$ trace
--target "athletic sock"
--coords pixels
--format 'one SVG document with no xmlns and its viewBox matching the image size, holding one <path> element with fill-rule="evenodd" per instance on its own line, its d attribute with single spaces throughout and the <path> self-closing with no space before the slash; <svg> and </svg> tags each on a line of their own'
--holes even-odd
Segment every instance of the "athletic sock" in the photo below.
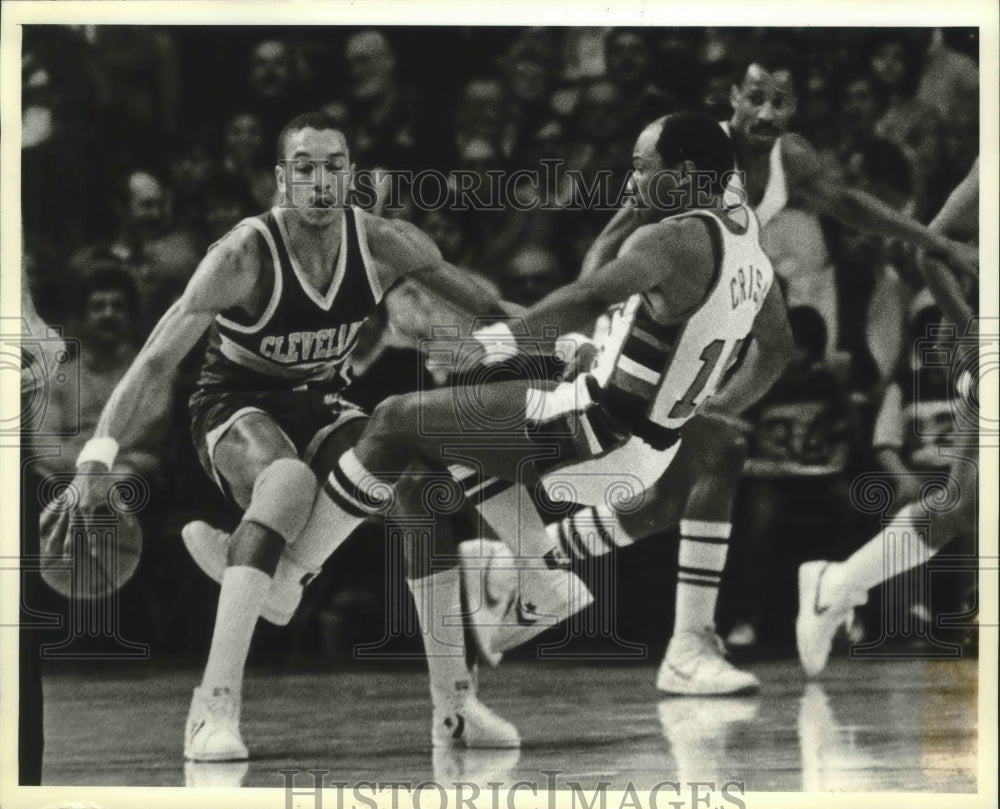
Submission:
<svg viewBox="0 0 1000 809">
<path fill-rule="evenodd" d="M 254 630 L 261 607 L 270 587 L 271 577 L 262 571 L 248 566 L 231 566 L 225 570 L 222 581 L 211 647 L 201 685 L 213 695 L 217 689 L 228 688 L 233 695 L 241 693 L 244 670 Z"/>
<path fill-rule="evenodd" d="M 682 519 L 680 525 L 681 536 L 678 561 L 678 574 L 675 607 L 674 635 L 687 631 L 700 632 L 707 628 L 715 629 L 715 611 L 731 533 L 731 523 Z"/>
<path fill-rule="evenodd" d="M 432 699 L 435 707 L 453 710 L 461 706 L 471 689 L 471 676 L 466 664 L 464 629 L 461 619 L 460 571 L 456 567 L 419 578 L 406 579 L 414 599 L 427 659 Z"/>
<path fill-rule="evenodd" d="M 389 484 L 379 481 L 360 461 L 351 448 L 343 454 L 324 483 L 321 494 L 317 497 L 307 524 L 294 542 L 288 545 L 279 564 L 283 574 L 288 567 L 294 569 L 293 563 L 306 571 L 316 571 L 365 519 L 386 509 L 390 503 Z"/>
<path fill-rule="evenodd" d="M 935 552 L 926 543 L 926 529 L 915 520 L 916 506 L 908 505 L 901 510 L 886 527 L 842 563 L 830 565 L 822 579 L 819 600 L 821 606 L 847 606 L 857 600 L 851 598 L 851 593 L 862 593 L 926 562 Z"/>
<path fill-rule="evenodd" d="M 621 526 L 613 510 L 603 506 L 586 506 L 558 523 L 547 526 L 550 539 L 556 543 L 557 551 L 563 558 L 582 560 L 603 556 L 615 549 L 629 546 L 636 540 Z"/>
</svg>

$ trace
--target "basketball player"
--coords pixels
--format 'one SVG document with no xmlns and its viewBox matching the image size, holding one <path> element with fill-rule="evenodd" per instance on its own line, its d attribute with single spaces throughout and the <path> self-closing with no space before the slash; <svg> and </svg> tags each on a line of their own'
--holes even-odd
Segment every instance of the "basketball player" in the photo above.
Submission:
<svg viewBox="0 0 1000 809">
<path fill-rule="evenodd" d="M 869 590 L 927 561 L 952 538 L 975 528 L 978 485 L 978 432 L 964 434 L 952 447 L 938 449 L 950 459 L 949 479 L 958 495 L 957 502 L 942 507 L 933 493 L 923 491 L 917 501 L 904 506 L 884 529 L 843 562 L 813 561 L 799 568 L 799 611 L 796 624 L 797 647 L 803 668 L 809 676 L 817 676 L 826 665 L 837 629 L 848 620 L 854 607 L 866 603 Z M 979 161 L 978 157 L 965 180 L 954 190 L 929 228 L 934 232 L 969 238 L 978 234 Z M 944 320 L 956 326 L 958 335 L 964 335 L 975 314 L 962 291 L 958 279 L 944 264 L 928 255 L 918 262 L 922 276 L 944 314 Z M 956 356 L 957 364 L 969 366 L 954 382 L 957 401 L 952 413 L 963 421 L 965 430 L 978 429 L 978 358 L 971 356 Z"/>
<path fill-rule="evenodd" d="M 730 404 L 724 409 L 718 399 L 708 402 L 703 411 L 684 428 L 683 464 L 673 463 L 656 487 L 655 496 L 645 498 L 641 507 L 613 510 L 604 505 L 582 510 L 552 529 L 553 545 L 570 556 L 600 555 L 677 523 L 677 491 L 680 486 L 689 492 L 680 519 L 681 539 L 673 634 L 657 678 L 657 687 L 666 693 L 684 695 L 734 693 L 760 684 L 752 673 L 738 670 L 724 659 L 720 644 L 705 644 L 700 640 L 709 629 L 714 633 L 716 605 L 732 527 L 732 511 L 745 455 L 745 442 L 737 416 L 761 399 L 779 375 L 769 372 L 784 365 L 782 359 L 773 365 L 763 364 L 762 373 L 743 377 L 744 389 L 730 391 Z M 786 132 L 797 107 L 797 82 L 802 71 L 793 52 L 781 45 L 765 45 L 748 54 L 731 92 L 732 118 L 722 126 L 731 135 L 740 177 L 728 188 L 727 201 L 746 201 L 764 228 L 786 205 L 794 204 L 839 220 L 862 231 L 900 239 L 940 253 L 967 275 L 975 276 L 978 257 L 964 245 L 897 212 L 874 197 L 846 185 L 836 167 L 829 165 L 802 136 Z M 623 209 L 608 223 L 584 263 L 584 276 L 630 236 L 639 223 L 630 211 Z"/>
<path fill-rule="evenodd" d="M 315 574 L 334 547 L 328 539 L 341 513 L 321 491 L 315 470 L 327 471 L 361 433 L 366 415 L 338 395 L 350 380 L 350 358 L 360 328 L 388 289 L 401 277 L 411 277 L 462 310 L 482 315 L 503 313 L 471 275 L 444 262 L 430 238 L 408 223 L 377 218 L 347 204 L 354 169 L 345 137 L 334 121 L 318 111 L 292 119 L 279 134 L 275 177 L 284 202 L 262 215 L 244 220 L 210 248 L 178 302 L 165 314 L 105 407 L 94 435 L 77 458 L 78 518 L 86 523 L 107 496 L 110 476 L 89 473 L 116 469 L 116 458 L 139 441 L 168 407 L 179 364 L 207 330 L 209 339 L 197 388 L 191 399 L 192 430 L 203 466 L 224 493 L 244 510 L 243 519 L 229 541 L 212 643 L 201 685 L 195 689 L 185 732 L 184 757 L 202 761 L 243 760 L 249 755 L 239 728 L 243 672 L 253 631 L 275 578 L 300 597 L 302 581 Z M 433 742 L 440 745 L 518 746 L 516 730 L 477 702 L 463 657 L 437 655 L 428 653 L 432 683 L 439 698 L 434 711 Z M 459 604 L 458 574 L 411 580 L 419 611 L 435 608 L 432 599 Z M 65 536 L 69 517 L 50 509 L 42 516 L 42 530 L 51 536 Z M 287 623 L 292 613 L 270 604 L 272 623 Z M 433 616 L 420 614 L 425 629 Z M 435 626 L 428 638 L 447 631 Z"/>
<path fill-rule="evenodd" d="M 616 306 L 610 330 L 599 345 L 600 353 L 591 371 L 552 388 L 520 379 L 390 398 L 378 406 L 356 446 L 341 457 L 328 493 L 346 515 L 384 510 L 393 472 L 417 455 L 439 465 L 446 450 L 454 460 L 449 469 L 497 533 L 545 531 L 529 523 L 531 509 L 522 508 L 526 497 L 510 497 L 516 485 L 540 482 L 553 491 L 568 481 L 580 502 L 602 502 L 607 483 L 628 468 L 640 489 L 655 482 L 676 452 L 680 429 L 731 373 L 752 378 L 765 364 L 786 353 L 791 337 L 780 290 L 773 282 L 773 271 L 760 246 L 758 221 L 744 205 L 724 210 L 721 200 L 734 159 L 730 140 L 711 117 L 680 112 L 654 122 L 641 133 L 635 146 L 634 184 L 648 214 L 613 258 L 588 276 L 554 292 L 526 312 L 515 336 L 503 322 L 474 332 L 481 360 L 551 345 L 550 335 L 588 327 L 611 306 Z M 509 423 L 517 426 L 499 442 L 517 452 L 464 445 L 451 439 L 473 438 L 462 404 L 474 400 L 485 414 L 510 414 Z M 743 390 L 746 384 L 735 382 L 730 390 Z"/>
</svg>

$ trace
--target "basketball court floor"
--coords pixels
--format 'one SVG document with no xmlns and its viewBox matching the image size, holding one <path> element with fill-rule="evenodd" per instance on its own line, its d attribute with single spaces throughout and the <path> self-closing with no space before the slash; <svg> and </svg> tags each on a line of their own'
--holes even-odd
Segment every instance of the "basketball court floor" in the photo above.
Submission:
<svg viewBox="0 0 1000 809">
<path fill-rule="evenodd" d="M 806 682 L 795 660 L 768 661 L 751 666 L 764 683 L 759 695 L 736 698 L 664 698 L 654 688 L 655 668 L 652 664 L 584 664 L 513 662 L 482 673 L 479 692 L 485 702 L 517 725 L 524 741 L 521 751 L 431 751 L 427 673 L 414 665 L 295 674 L 252 671 L 244 691 L 243 726 L 252 757 L 249 763 L 185 765 L 181 754 L 184 720 L 198 671 L 122 668 L 87 674 L 51 671 L 45 677 L 45 785 L 285 787 L 288 770 L 298 770 L 296 789 L 313 783 L 306 770 L 325 771 L 324 782 L 504 782 L 528 781 L 543 789 L 595 788 L 648 790 L 665 781 L 741 782 L 746 792 L 901 791 L 968 793 L 977 791 L 977 661 L 873 660 L 834 659 L 820 682 Z"/>
</svg>

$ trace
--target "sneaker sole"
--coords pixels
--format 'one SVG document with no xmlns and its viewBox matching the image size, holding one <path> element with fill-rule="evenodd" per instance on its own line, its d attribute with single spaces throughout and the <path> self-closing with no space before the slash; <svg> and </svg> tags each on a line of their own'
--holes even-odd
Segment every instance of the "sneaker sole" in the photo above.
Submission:
<svg viewBox="0 0 1000 809">
<path fill-rule="evenodd" d="M 459 543 L 460 566 L 462 583 L 462 595 L 465 606 L 466 626 L 475 645 L 476 651 L 481 659 L 491 667 L 496 667 L 502 659 L 503 653 L 494 650 L 490 641 L 495 635 L 497 627 L 482 624 L 478 617 L 479 613 L 473 613 L 468 607 L 469 593 L 478 592 L 481 599 L 486 597 L 486 585 L 482 573 L 488 574 L 490 568 L 474 567 L 465 563 L 467 559 L 474 559 L 481 563 L 482 558 L 478 553 L 481 543 L 476 540 Z"/>
<path fill-rule="evenodd" d="M 750 685 L 733 690 L 719 691 L 697 691 L 668 688 L 661 685 L 657 685 L 658 691 L 667 696 L 674 697 L 715 697 L 742 696 L 755 694 L 759 692 L 761 687 L 759 683 L 754 685 Z"/>
</svg>

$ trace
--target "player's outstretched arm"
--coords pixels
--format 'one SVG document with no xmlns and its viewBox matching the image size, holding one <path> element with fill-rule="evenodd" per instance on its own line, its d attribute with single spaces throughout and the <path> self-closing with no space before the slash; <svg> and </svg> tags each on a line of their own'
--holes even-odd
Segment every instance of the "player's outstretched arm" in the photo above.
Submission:
<svg viewBox="0 0 1000 809">
<path fill-rule="evenodd" d="M 199 266 L 180 299 L 166 312 L 153 330 L 131 366 L 112 393 L 103 410 L 94 434 L 77 459 L 78 472 L 73 482 L 79 511 L 85 519 L 104 506 L 111 481 L 108 475 L 92 474 L 109 470 L 127 473 L 128 467 L 116 462 L 120 451 L 141 445 L 146 434 L 166 417 L 172 405 L 172 393 L 180 364 L 207 329 L 215 315 L 228 307 L 240 305 L 249 299 L 256 281 L 256 266 L 248 259 L 252 248 L 249 229 L 241 228 L 233 232 L 211 250 Z M 43 537 L 62 536 L 71 517 L 70 511 L 50 503 L 40 518 Z"/>
<path fill-rule="evenodd" d="M 957 269 L 973 277 L 978 277 L 978 261 L 975 255 L 964 246 L 895 210 L 871 195 L 847 185 L 839 173 L 825 164 L 810 143 L 799 135 L 786 135 L 782 140 L 782 155 L 785 167 L 797 190 L 811 208 L 819 213 L 834 217 L 845 224 L 867 233 L 896 238 L 916 246 L 942 253 Z"/>
<path fill-rule="evenodd" d="M 970 171 L 958 186 L 954 189 L 937 215 L 928 226 L 929 231 L 958 239 L 968 239 L 978 235 L 979 181 L 979 158 L 977 157 Z"/>
<path fill-rule="evenodd" d="M 759 402 L 783 374 L 794 354 L 795 345 L 787 315 L 787 308 L 779 285 L 775 280 L 766 296 L 752 326 L 749 345 L 738 366 L 730 371 L 730 375 L 721 388 L 705 405 L 706 411 L 720 411 L 733 414 L 742 414 Z"/>
<path fill-rule="evenodd" d="M 624 302 L 634 294 L 641 294 L 659 286 L 670 290 L 670 303 L 677 313 L 689 311 L 703 299 L 712 275 L 711 242 L 707 237 L 705 224 L 694 219 L 689 219 L 667 224 L 646 225 L 636 230 L 621 255 L 607 262 L 592 273 L 554 291 L 529 309 L 524 316 L 529 339 L 536 340 L 548 329 L 555 328 L 561 334 L 582 331 L 611 306 Z"/>
<path fill-rule="evenodd" d="M 407 277 L 417 282 L 460 311 L 481 316 L 506 316 L 519 313 L 512 306 L 501 300 L 489 286 L 474 275 L 445 261 L 432 239 L 416 226 L 401 220 L 388 220 L 368 216 L 366 225 L 371 253 L 383 269 L 382 285 L 386 290 L 400 277 Z"/>
</svg>

